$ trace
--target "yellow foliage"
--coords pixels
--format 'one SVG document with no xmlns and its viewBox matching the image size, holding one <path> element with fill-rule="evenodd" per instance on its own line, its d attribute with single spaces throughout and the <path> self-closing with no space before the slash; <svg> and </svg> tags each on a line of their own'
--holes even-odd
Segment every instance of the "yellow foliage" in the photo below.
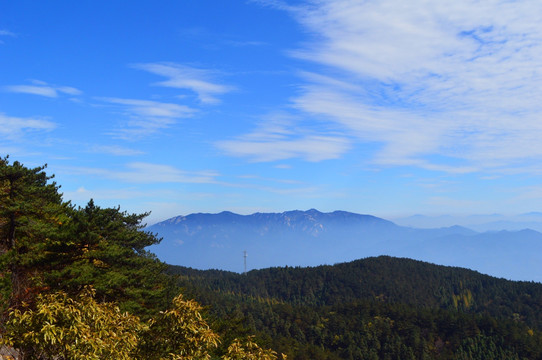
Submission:
<svg viewBox="0 0 542 360">
<path fill-rule="evenodd" d="M 95 291 L 88 286 L 75 298 L 71 298 L 63 292 L 38 296 L 35 309 L 23 304 L 23 310 L 11 310 L 0 344 L 11 346 L 21 351 L 27 359 L 97 360 L 101 359 L 140 360 L 208 360 L 220 342 L 219 337 L 208 325 L 201 314 L 202 306 L 194 300 L 186 300 L 180 295 L 173 300 L 172 308 L 144 324 L 138 318 L 127 313 L 121 313 L 118 307 L 110 303 L 98 303 L 94 297 Z M 222 360 L 277 360 L 275 351 L 261 348 L 250 338 L 244 342 L 236 340 L 229 346 L 228 351 Z"/>
<path fill-rule="evenodd" d="M 146 325 L 142 324 L 137 317 L 121 312 L 114 304 L 106 303 L 97 303 L 94 298 L 94 291 L 90 288 L 85 288 L 75 300 L 62 292 L 38 296 L 35 309 L 28 308 L 23 311 L 17 309 L 10 312 L 10 318 L 6 325 L 6 332 L 0 341 L 5 344 L 20 349 L 29 359 L 50 358 L 61 356 L 65 359 L 95 360 L 108 358 L 115 359 L 131 359 L 130 353 L 138 346 L 138 333 L 145 329 Z"/>
<path fill-rule="evenodd" d="M 217 347 L 219 342 L 219 336 L 212 331 L 201 315 L 202 306 L 194 300 L 186 300 L 180 295 L 173 299 L 173 306 L 170 310 L 163 312 L 155 319 L 151 321 L 148 330 L 142 337 L 143 344 L 142 348 L 141 357 L 150 359 L 153 354 L 157 355 L 162 360 L 181 360 L 210 359 L 209 351 Z"/>
<path fill-rule="evenodd" d="M 263 349 L 254 342 L 251 336 L 247 341 L 243 342 L 243 343 L 237 339 L 228 347 L 228 353 L 221 359 L 226 360 L 276 360 L 277 358 L 276 352 L 268 349 Z M 286 359 L 286 355 L 281 354 L 281 359 Z"/>
</svg>

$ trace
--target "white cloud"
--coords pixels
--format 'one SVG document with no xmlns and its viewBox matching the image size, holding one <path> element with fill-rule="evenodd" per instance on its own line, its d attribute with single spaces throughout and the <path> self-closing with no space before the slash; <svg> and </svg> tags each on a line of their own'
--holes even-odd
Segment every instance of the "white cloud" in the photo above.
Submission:
<svg viewBox="0 0 542 360">
<path fill-rule="evenodd" d="M 91 151 L 94 152 L 99 153 L 103 153 L 118 156 L 130 156 L 139 155 L 143 154 L 143 152 L 138 150 L 128 148 L 117 145 L 94 145 L 96 146 L 92 146 Z"/>
<path fill-rule="evenodd" d="M 8 92 L 29 94 L 55 98 L 61 93 L 74 96 L 82 94 L 81 91 L 73 87 L 65 86 L 58 86 L 50 85 L 44 82 L 36 80 L 32 80 L 33 85 L 12 85 L 4 86 L 3 89 Z"/>
<path fill-rule="evenodd" d="M 143 117 L 164 118 L 177 118 L 190 116 L 195 110 L 183 105 L 146 100 L 111 98 L 103 98 L 104 101 L 116 104 L 125 105 L 130 113 L 136 115 Z"/>
<path fill-rule="evenodd" d="M 273 161 L 298 158 L 313 162 L 338 158 L 348 150 L 350 145 L 348 140 L 343 136 L 323 135 L 319 132 L 296 128 L 295 121 L 280 115 L 268 117 L 256 131 L 236 138 L 236 139 L 220 141 L 216 143 L 217 147 L 228 154 L 234 156 L 246 157 L 254 161 Z"/>
<path fill-rule="evenodd" d="M 57 97 L 58 95 L 56 90 L 50 87 L 30 85 L 14 85 L 10 86 L 5 86 L 4 89 L 9 92 L 21 93 L 44 96 L 49 97 Z"/>
<path fill-rule="evenodd" d="M 99 168 L 66 168 L 65 171 L 74 174 L 80 174 L 98 176 L 121 181 L 127 183 L 149 184 L 164 183 L 214 183 L 219 174 L 212 171 L 198 171 L 194 172 L 181 170 L 172 166 L 140 162 L 134 162 L 126 165 L 126 170 L 114 170 Z"/>
<path fill-rule="evenodd" d="M 176 123 L 179 118 L 191 117 L 195 110 L 187 106 L 177 104 L 146 100 L 114 98 L 101 98 L 101 100 L 113 104 L 121 105 L 123 109 L 130 118 L 123 128 L 113 132 L 113 135 L 126 140 L 135 139 L 155 133 L 160 130 L 165 129 Z"/>
<path fill-rule="evenodd" d="M 248 139 L 229 140 L 218 142 L 217 144 L 219 148 L 234 156 L 248 157 L 255 161 L 272 161 L 283 160 L 293 158 L 300 158 L 314 162 L 338 158 L 341 155 L 348 149 L 348 143 L 344 139 L 331 137 L 317 136 L 309 136 L 303 138 L 295 139 L 273 140 L 260 140 L 252 141 Z"/>
<path fill-rule="evenodd" d="M 0 36 L 8 36 L 15 37 L 16 35 L 16 34 L 10 31 L 3 29 L 4 30 L 0 30 Z"/>
<path fill-rule="evenodd" d="M 4 138 L 11 139 L 17 138 L 26 132 L 33 131 L 49 131 L 53 130 L 56 126 L 56 124 L 50 121 L 41 119 L 13 117 L 0 113 L 0 133 Z"/>
<path fill-rule="evenodd" d="M 201 103 L 208 104 L 215 104 L 221 102 L 216 96 L 232 91 L 231 87 L 214 82 L 209 79 L 213 77 L 213 72 L 209 70 L 201 69 L 173 63 L 147 63 L 145 64 L 136 64 L 132 67 L 147 71 L 154 74 L 162 76 L 167 78 L 167 80 L 155 83 L 154 85 L 181 89 L 187 89 L 196 93 Z"/>
<path fill-rule="evenodd" d="M 224 42 L 228 45 L 229 45 L 237 47 L 259 46 L 263 46 L 268 44 L 267 43 L 259 41 L 242 41 L 228 40 Z"/>
<path fill-rule="evenodd" d="M 484 169 L 502 170 L 510 167 L 523 168 L 542 159 L 542 60 L 542 25 L 538 16 L 542 11 L 542 3 L 534 1 L 517 2 L 460 0 L 452 2 L 383 0 L 375 2 L 354 2 L 346 0 L 323 0 L 296 7 L 284 6 L 314 38 L 290 55 L 320 65 L 318 73 L 302 73 L 304 84 L 292 101 L 294 108 L 312 118 L 338 125 L 342 133 L 364 144 L 375 144 L 372 161 L 384 165 L 408 165 L 443 171 L 466 172 Z M 263 149 L 258 143 L 246 142 L 246 150 L 238 149 L 237 154 L 249 153 L 250 148 Z M 337 157 L 344 151 L 336 151 Z"/>
<path fill-rule="evenodd" d="M 16 34 L 10 31 L 3 29 L 1 30 L 0 31 L 0 37 L 4 36 L 15 37 L 16 37 Z M 2 40 L 0 40 L 0 44 L 4 44 L 4 41 Z"/>
<path fill-rule="evenodd" d="M 170 197 L 176 193 L 168 190 L 144 190 L 133 188 L 102 189 L 87 189 L 84 187 L 79 187 L 78 189 L 70 191 L 64 191 L 63 194 L 64 199 L 79 202 L 88 202 L 91 198 L 95 200 L 131 200 L 139 198 L 147 198 Z"/>
<path fill-rule="evenodd" d="M 56 87 L 56 90 L 63 93 L 70 95 L 78 95 L 82 94 L 82 91 L 73 87 L 65 86 L 59 86 L 61 87 Z"/>
</svg>

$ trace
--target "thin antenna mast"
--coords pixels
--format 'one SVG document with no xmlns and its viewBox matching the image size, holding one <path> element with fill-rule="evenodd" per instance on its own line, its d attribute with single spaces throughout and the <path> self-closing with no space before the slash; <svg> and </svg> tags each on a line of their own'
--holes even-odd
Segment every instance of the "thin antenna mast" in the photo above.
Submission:
<svg viewBox="0 0 542 360">
<path fill-rule="evenodd" d="M 247 261 L 246 263 L 247 256 L 247 252 L 245 249 L 244 254 L 244 274 L 246 274 L 247 270 Z"/>
</svg>

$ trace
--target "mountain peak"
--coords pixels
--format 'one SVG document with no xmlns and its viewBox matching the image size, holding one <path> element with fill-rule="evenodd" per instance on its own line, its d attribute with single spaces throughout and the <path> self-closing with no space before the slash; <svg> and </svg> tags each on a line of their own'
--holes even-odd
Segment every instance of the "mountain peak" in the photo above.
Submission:
<svg viewBox="0 0 542 360">
<path fill-rule="evenodd" d="M 214 268 L 239 272 L 243 270 L 243 250 L 250 254 L 248 267 L 252 269 L 276 266 L 313 266 L 342 262 L 370 256 L 386 255 L 412 258 L 447 265 L 464 266 L 493 275 L 516 279 L 542 280 L 539 269 L 540 257 L 542 250 L 542 233 L 531 230 L 480 233 L 460 226 L 426 229 L 399 226 L 390 221 L 369 215 L 358 214 L 340 210 L 324 213 L 314 209 L 304 211 L 296 210 L 279 213 L 257 213 L 250 215 L 241 215 L 226 211 L 215 214 L 193 214 L 173 218 L 146 229 L 164 239 L 160 244 L 149 250 L 167 263 L 202 269 Z"/>
</svg>

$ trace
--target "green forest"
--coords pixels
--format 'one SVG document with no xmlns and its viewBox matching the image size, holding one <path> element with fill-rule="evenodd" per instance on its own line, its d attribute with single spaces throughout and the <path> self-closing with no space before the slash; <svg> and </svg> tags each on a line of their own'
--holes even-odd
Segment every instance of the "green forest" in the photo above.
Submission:
<svg viewBox="0 0 542 360">
<path fill-rule="evenodd" d="M 60 188 L 46 172 L 46 166 L 29 168 L 7 158 L 0 159 L 0 343 L 16 351 L 21 359 L 278 359 L 542 359 L 542 283 L 516 282 L 491 277 L 469 270 L 383 256 L 346 263 L 308 268 L 288 267 L 254 270 L 244 274 L 215 270 L 204 271 L 164 264 L 145 248 L 160 241 L 155 235 L 144 231 L 146 214 L 131 214 L 117 208 L 102 208 L 90 200 L 86 206 L 79 207 L 63 200 Z"/>
<path fill-rule="evenodd" d="M 542 359 L 542 284 L 498 279 L 465 269 L 440 266 L 412 260 L 383 256 L 328 266 L 309 268 L 274 268 L 250 271 L 246 275 L 220 271 L 201 271 L 180 267 L 170 267 L 168 271 L 177 277 L 177 284 L 183 288 L 183 292 L 208 307 L 210 313 L 218 323 L 236 324 L 246 332 L 257 334 L 261 343 L 297 359 Z"/>
</svg>

